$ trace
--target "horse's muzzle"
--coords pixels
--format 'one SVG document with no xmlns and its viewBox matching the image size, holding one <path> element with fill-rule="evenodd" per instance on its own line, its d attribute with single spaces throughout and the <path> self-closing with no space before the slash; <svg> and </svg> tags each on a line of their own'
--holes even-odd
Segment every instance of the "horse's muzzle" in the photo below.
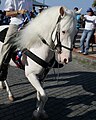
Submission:
<svg viewBox="0 0 96 120">
<path fill-rule="evenodd" d="M 64 57 L 60 54 L 58 54 L 58 59 L 59 63 L 63 64 L 67 64 L 72 61 L 72 59 L 67 57 Z"/>
</svg>

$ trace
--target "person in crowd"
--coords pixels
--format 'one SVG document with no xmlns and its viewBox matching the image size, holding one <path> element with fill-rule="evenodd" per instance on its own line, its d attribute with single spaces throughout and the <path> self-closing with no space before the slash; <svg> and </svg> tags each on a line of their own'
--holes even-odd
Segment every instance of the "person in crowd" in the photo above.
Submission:
<svg viewBox="0 0 96 120">
<path fill-rule="evenodd" d="M 85 21 L 84 14 L 82 14 L 81 17 L 81 28 L 84 28 L 85 26 Z"/>
<path fill-rule="evenodd" d="M 12 46 L 12 42 L 9 41 L 13 41 L 14 43 L 14 39 L 11 39 L 18 33 L 18 29 L 19 25 L 23 23 L 23 21 L 22 16 L 27 12 L 28 12 L 32 11 L 33 7 L 33 1 L 23 0 L 6 0 L 5 3 L 5 10 L 4 8 L 5 14 L 6 16 L 11 17 L 8 31 L 7 32 L 4 42 L 4 46 L 3 44 L 2 49 L 0 55 L 0 79 L 1 81 L 6 79 L 7 77 L 8 69 L 8 65 L 10 61 L 12 52 L 13 51 L 16 49 L 16 45 L 15 47 Z"/>
<path fill-rule="evenodd" d="M 74 9 L 76 16 L 77 23 L 76 27 L 77 29 L 76 34 L 74 38 L 73 44 L 73 48 L 75 48 L 75 44 L 77 35 L 81 26 L 81 10 L 83 9 L 78 10 L 78 7 L 75 7 Z"/>
<path fill-rule="evenodd" d="M 85 21 L 85 27 L 80 40 L 80 51 L 78 52 L 85 54 L 83 55 L 87 55 L 89 50 L 90 44 L 90 40 L 92 36 L 93 34 L 94 36 L 96 21 L 96 16 L 95 16 L 93 11 L 92 8 L 88 8 L 87 11 L 87 15 L 84 15 Z M 86 44 L 85 42 L 86 39 Z"/>
<path fill-rule="evenodd" d="M 40 7 L 39 10 L 39 15 L 44 9 L 44 7 Z"/>
<path fill-rule="evenodd" d="M 3 21 L 3 25 L 9 25 L 10 21 L 10 17 L 9 17 L 5 15 L 4 14 Z"/>
<path fill-rule="evenodd" d="M 4 18 L 2 10 L 0 10 L 0 25 L 4 24 L 3 23 L 3 16 Z"/>
</svg>

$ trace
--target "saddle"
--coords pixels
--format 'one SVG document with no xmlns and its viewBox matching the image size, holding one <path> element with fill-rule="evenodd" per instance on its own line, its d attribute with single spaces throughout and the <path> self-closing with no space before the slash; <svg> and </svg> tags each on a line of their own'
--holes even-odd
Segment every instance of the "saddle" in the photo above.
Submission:
<svg viewBox="0 0 96 120">
<path fill-rule="evenodd" d="M 13 52 L 12 57 L 13 62 L 15 63 L 18 68 L 25 70 L 25 67 L 23 63 L 22 65 L 22 51 L 20 50 L 16 50 L 18 51 Z"/>
</svg>

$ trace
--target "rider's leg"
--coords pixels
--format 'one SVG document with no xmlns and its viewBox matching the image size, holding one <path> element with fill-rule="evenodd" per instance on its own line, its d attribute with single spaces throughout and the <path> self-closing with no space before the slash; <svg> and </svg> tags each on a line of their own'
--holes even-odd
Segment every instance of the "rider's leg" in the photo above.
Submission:
<svg viewBox="0 0 96 120">
<path fill-rule="evenodd" d="M 4 42 L 3 47 L 2 45 L 2 49 L 0 55 L 0 80 L 3 81 L 7 78 L 8 69 L 8 65 L 10 61 L 11 57 L 11 51 L 12 53 L 11 49 L 12 50 L 11 48 L 13 47 L 12 44 L 13 40 L 14 42 L 13 36 L 14 38 L 17 32 L 18 28 L 18 26 L 16 25 L 10 25 L 6 36 Z"/>
<path fill-rule="evenodd" d="M 0 66 L 0 81 L 2 81 L 6 80 L 8 71 L 8 65 L 10 61 L 11 57 L 11 52 L 7 52 L 9 53 L 5 54 L 5 56 L 3 56 L 2 62 Z"/>
</svg>

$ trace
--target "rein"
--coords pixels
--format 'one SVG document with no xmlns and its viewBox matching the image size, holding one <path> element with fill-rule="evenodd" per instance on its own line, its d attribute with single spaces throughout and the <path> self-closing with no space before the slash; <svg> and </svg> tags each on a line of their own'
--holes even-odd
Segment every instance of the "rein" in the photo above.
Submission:
<svg viewBox="0 0 96 120">
<path fill-rule="evenodd" d="M 68 50 L 73 51 L 73 48 L 70 48 L 65 46 L 61 44 L 61 48 L 62 47 Z"/>
<path fill-rule="evenodd" d="M 59 54 L 60 52 L 61 54 L 62 48 L 62 47 L 70 51 L 74 50 L 72 49 L 74 48 L 70 48 L 61 44 L 60 37 L 60 22 L 62 19 L 61 14 L 58 19 L 57 24 L 58 25 L 57 28 L 55 40 L 57 36 L 57 43 L 56 48 Z"/>
<path fill-rule="evenodd" d="M 23 21 L 19 26 L 18 31 L 20 31 L 24 26 L 26 24 L 31 20 L 31 16 L 30 16 L 29 12 L 26 12 L 26 13 L 22 15 Z"/>
</svg>

